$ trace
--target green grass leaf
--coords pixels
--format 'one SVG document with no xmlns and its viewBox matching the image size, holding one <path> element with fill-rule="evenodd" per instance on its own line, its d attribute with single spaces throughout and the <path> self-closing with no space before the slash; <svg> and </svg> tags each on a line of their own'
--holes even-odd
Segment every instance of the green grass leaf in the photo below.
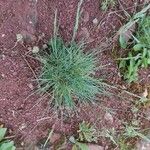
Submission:
<svg viewBox="0 0 150 150">
<path fill-rule="evenodd" d="M 4 137 L 6 133 L 7 129 L 8 128 L 0 128 L 0 141 L 3 140 Z"/>
<path fill-rule="evenodd" d="M 0 150 L 15 150 L 14 142 L 13 141 L 9 141 L 7 142 L 6 140 L 5 143 L 4 141 L 0 147 Z"/>
<path fill-rule="evenodd" d="M 123 34 L 120 34 L 119 41 L 121 48 L 124 48 L 124 50 L 127 46 L 127 42 Z"/>
<path fill-rule="evenodd" d="M 142 50 L 143 46 L 143 44 L 139 44 L 141 43 L 134 45 L 133 49 L 136 51 L 138 51 Z"/>
</svg>

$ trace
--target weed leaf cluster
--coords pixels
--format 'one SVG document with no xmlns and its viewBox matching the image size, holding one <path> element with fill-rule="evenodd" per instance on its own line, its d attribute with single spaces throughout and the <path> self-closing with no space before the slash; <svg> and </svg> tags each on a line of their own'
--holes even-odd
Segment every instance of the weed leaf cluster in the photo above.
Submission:
<svg viewBox="0 0 150 150">
<path fill-rule="evenodd" d="M 134 35 L 133 34 L 131 35 L 133 40 L 132 44 L 130 45 L 128 45 L 127 40 L 126 42 L 124 36 L 124 32 L 123 32 L 120 33 L 120 37 L 119 39 L 121 47 L 125 49 L 128 46 L 130 50 L 127 57 L 119 59 L 120 60 L 119 64 L 119 68 L 122 69 L 123 75 L 125 80 L 127 80 L 130 84 L 130 82 L 134 82 L 138 80 L 138 70 L 143 67 L 146 68 L 150 65 L 150 16 L 146 16 L 145 12 L 150 8 L 150 5 L 148 5 L 148 6 L 134 16 L 134 21 L 131 21 L 124 26 L 121 31 L 123 31 L 123 29 L 126 29 L 126 31 L 136 23 L 137 23 L 137 29 Z"/>
<path fill-rule="evenodd" d="M 13 141 L 5 140 L 5 136 L 7 129 L 8 128 L 0 128 L 0 150 L 15 150 L 16 149 L 14 145 L 14 142 Z"/>
</svg>

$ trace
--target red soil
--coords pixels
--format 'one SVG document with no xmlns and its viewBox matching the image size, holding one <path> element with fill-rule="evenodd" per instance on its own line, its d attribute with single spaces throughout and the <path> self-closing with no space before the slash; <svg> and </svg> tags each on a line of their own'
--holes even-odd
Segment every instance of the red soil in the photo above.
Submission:
<svg viewBox="0 0 150 150">
<path fill-rule="evenodd" d="M 119 113 L 122 117 L 120 109 L 123 109 L 125 115 L 128 103 L 122 102 L 113 97 L 111 99 L 103 98 L 105 106 L 112 108 L 117 109 L 116 113 L 118 113 L 115 118 L 113 124 L 108 122 L 104 118 L 105 113 L 100 106 L 92 106 L 82 107 L 79 117 L 74 116 L 70 119 L 64 117 L 64 123 L 62 120 L 48 105 L 47 99 L 42 97 L 42 101 L 40 95 L 36 94 L 30 95 L 35 91 L 36 85 L 32 80 L 35 77 L 31 69 L 31 68 L 36 72 L 39 66 L 33 59 L 28 58 L 25 54 L 29 51 L 28 49 L 34 45 L 38 45 L 40 46 L 48 41 L 52 35 L 53 29 L 54 13 L 57 7 L 58 13 L 58 19 L 60 24 L 59 31 L 60 35 L 67 41 L 71 39 L 77 7 L 78 1 L 70 0 L 28 0 L 24 1 L 10 0 L 1 0 L 0 3 L 0 121 L 13 131 L 12 134 L 15 135 L 15 139 L 20 138 L 21 143 L 25 138 L 34 140 L 32 141 L 37 141 L 46 136 L 49 129 L 55 124 L 55 131 L 67 135 L 71 135 L 76 131 L 78 124 L 81 120 L 87 120 L 96 124 L 100 128 L 107 125 L 111 127 L 119 128 L 120 123 L 119 120 Z M 89 47 L 102 47 L 106 50 L 106 46 L 102 43 L 110 40 L 107 46 L 108 50 L 112 48 L 110 37 L 118 30 L 121 25 L 120 17 L 114 12 L 121 9 L 120 13 L 123 13 L 120 5 L 106 13 L 100 11 L 99 4 L 99 0 L 85 0 L 85 1 L 82 7 L 82 14 L 77 39 L 86 38 L 89 43 Z M 101 75 L 113 84 L 117 84 L 121 82 L 116 62 L 111 57 L 107 51 L 98 55 L 103 64 L 111 64 L 103 70 L 97 73 L 97 75 Z M 16 40 L 16 34 L 22 34 L 24 38 L 24 44 L 18 43 L 15 46 Z M 121 2 L 125 9 L 134 5 L 133 1 L 127 0 Z M 93 20 L 96 18 L 99 21 L 94 25 Z M 98 123 L 97 118 L 101 118 L 102 121 Z M 105 141 L 100 141 L 101 144 L 106 145 Z M 143 79 L 148 81 L 148 75 Z M 134 7 L 128 10 L 132 12 Z"/>
</svg>

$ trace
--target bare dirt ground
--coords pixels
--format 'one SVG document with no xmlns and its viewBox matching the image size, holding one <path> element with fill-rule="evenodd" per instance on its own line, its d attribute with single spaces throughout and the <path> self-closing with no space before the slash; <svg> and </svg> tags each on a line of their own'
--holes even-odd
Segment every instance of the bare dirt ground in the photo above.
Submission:
<svg viewBox="0 0 150 150">
<path fill-rule="evenodd" d="M 63 119 L 59 116 L 49 107 L 47 98 L 42 97 L 37 94 L 32 94 L 36 88 L 36 83 L 32 81 L 35 77 L 35 73 L 40 67 L 37 62 L 36 62 L 31 58 L 26 57 L 26 55 L 30 50 L 32 46 L 36 45 L 40 47 L 52 37 L 53 29 L 54 13 L 57 7 L 58 12 L 59 32 L 65 41 L 69 41 L 72 35 L 77 7 L 78 1 L 72 0 L 20 0 L 0 0 L 0 122 L 10 129 L 12 135 L 14 135 L 14 140 L 18 143 L 18 147 L 24 147 L 23 144 L 31 140 L 36 143 L 47 136 L 48 130 L 54 126 L 56 133 L 67 136 L 74 134 L 80 121 L 85 120 L 95 124 L 100 130 L 103 126 L 118 129 L 122 126 L 120 120 L 124 119 L 124 120 L 132 118 L 129 106 L 132 104 L 126 101 L 121 101 L 113 96 L 110 99 L 105 97 L 99 99 L 102 99 L 102 104 L 98 104 L 95 106 L 83 106 L 79 108 L 80 114 L 76 116 L 74 115 L 70 118 L 64 115 Z M 142 2 L 128 0 L 120 1 L 121 5 L 119 4 L 106 12 L 101 11 L 99 6 L 101 2 L 98 0 L 85 0 L 82 7 L 82 14 L 77 39 L 86 38 L 88 43 L 87 50 L 91 48 L 96 48 L 105 52 L 99 54 L 100 63 L 109 65 L 106 68 L 98 72 L 97 71 L 97 76 L 102 76 L 109 83 L 113 85 L 118 85 L 122 86 L 124 83 L 120 76 L 117 64 L 111 55 L 111 50 L 114 45 L 113 38 L 121 25 L 123 24 L 126 18 L 123 15 L 122 7 L 132 14 Z M 143 86 L 150 84 L 149 75 L 150 70 L 140 70 L 140 85 Z M 100 145 L 109 150 L 114 149 L 106 138 L 99 141 Z M 116 113 L 112 118 L 107 117 L 107 113 L 103 110 L 103 106 L 114 109 Z M 24 41 L 23 43 L 16 43 L 16 37 L 17 33 L 23 35 Z M 135 92 L 139 92 L 136 85 Z M 31 150 L 35 148 L 31 147 L 28 149 Z M 127 90 L 129 87 L 125 84 Z M 131 93 L 132 91 L 132 87 L 130 87 Z M 21 148 L 26 150 L 28 148 Z"/>
</svg>

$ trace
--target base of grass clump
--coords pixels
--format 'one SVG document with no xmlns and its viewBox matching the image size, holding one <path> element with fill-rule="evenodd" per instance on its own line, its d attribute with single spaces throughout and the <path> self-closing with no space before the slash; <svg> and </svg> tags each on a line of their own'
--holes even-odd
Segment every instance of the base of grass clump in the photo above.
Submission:
<svg viewBox="0 0 150 150">
<path fill-rule="evenodd" d="M 96 95 L 102 91 L 99 84 L 99 80 L 95 79 L 92 74 L 95 72 L 96 68 L 96 61 L 95 57 L 93 53 L 84 53 L 84 44 L 78 44 L 74 42 L 73 42 L 69 44 L 68 45 L 64 43 L 62 39 L 58 37 L 54 37 L 54 38 L 50 40 L 47 51 L 43 52 L 44 53 L 39 56 L 39 59 L 42 65 L 41 73 L 39 77 L 40 90 L 43 92 L 50 92 L 52 95 L 53 99 L 53 103 L 58 107 L 63 106 L 72 108 L 76 106 L 74 105 L 79 102 L 88 102 L 93 101 Z"/>
</svg>

